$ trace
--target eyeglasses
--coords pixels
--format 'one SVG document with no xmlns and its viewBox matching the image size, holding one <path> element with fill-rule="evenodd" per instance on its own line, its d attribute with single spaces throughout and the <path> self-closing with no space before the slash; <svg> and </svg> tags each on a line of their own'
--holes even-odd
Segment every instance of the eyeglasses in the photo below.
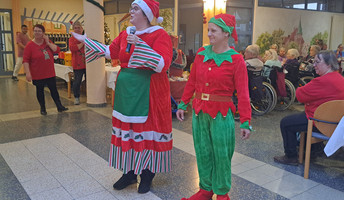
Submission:
<svg viewBox="0 0 344 200">
<path fill-rule="evenodd" d="M 129 13 L 134 12 L 136 12 L 141 9 L 137 6 L 135 6 L 130 8 L 129 9 Z"/>
</svg>

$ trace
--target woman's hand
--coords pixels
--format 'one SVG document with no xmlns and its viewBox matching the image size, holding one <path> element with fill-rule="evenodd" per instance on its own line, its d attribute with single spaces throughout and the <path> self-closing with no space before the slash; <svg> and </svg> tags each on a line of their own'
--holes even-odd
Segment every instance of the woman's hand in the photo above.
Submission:
<svg viewBox="0 0 344 200">
<path fill-rule="evenodd" d="M 241 139 L 244 140 L 249 139 L 250 135 L 250 130 L 248 129 L 241 129 L 243 128 L 240 129 L 241 135 Z"/>
<path fill-rule="evenodd" d="M 87 38 L 87 35 L 86 34 L 82 35 L 74 32 L 70 33 L 72 34 L 74 38 L 78 40 L 80 42 L 84 43 L 86 38 Z"/>
<path fill-rule="evenodd" d="M 136 35 L 132 34 L 128 34 L 127 38 L 127 42 L 130 44 L 136 44 L 139 39 L 140 38 Z"/>
<path fill-rule="evenodd" d="M 26 79 L 29 83 L 30 82 L 32 81 L 32 77 L 30 73 L 31 72 L 27 73 L 26 74 Z"/>
<path fill-rule="evenodd" d="M 49 37 L 48 36 L 44 34 L 43 37 L 43 38 L 48 45 L 50 41 L 49 42 Z"/>
<path fill-rule="evenodd" d="M 176 113 L 176 116 L 179 121 L 183 121 L 184 119 L 184 110 L 180 109 L 178 109 Z"/>
</svg>

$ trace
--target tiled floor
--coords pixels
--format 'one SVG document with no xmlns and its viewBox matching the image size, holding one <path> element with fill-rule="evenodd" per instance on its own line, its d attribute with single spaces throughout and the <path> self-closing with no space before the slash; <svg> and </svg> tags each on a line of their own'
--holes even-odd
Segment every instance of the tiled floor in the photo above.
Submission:
<svg viewBox="0 0 344 200">
<path fill-rule="evenodd" d="M 191 132 L 191 118 L 189 112 L 186 117 L 186 121 L 182 124 L 173 117 L 173 135 L 174 139 L 173 158 L 173 172 L 158 175 L 155 178 L 150 192 L 143 195 L 137 193 L 137 184 L 121 191 L 112 190 L 112 184 L 121 176 L 121 172 L 108 166 L 107 161 L 111 131 L 111 105 L 104 108 L 90 108 L 85 105 L 86 98 L 82 97 L 82 104 L 74 107 L 72 99 L 66 98 L 66 90 L 63 84 L 58 87 L 62 101 L 70 110 L 64 113 L 58 113 L 47 91 L 46 94 L 48 116 L 39 115 L 39 106 L 36 99 L 34 86 L 23 81 L 23 76 L 18 83 L 6 77 L 0 78 L 0 200 L 35 199 L 56 199 L 61 200 L 78 199 L 99 200 L 97 199 L 175 200 L 191 195 L 198 190 L 198 177 L 196 161 Z M 282 117 L 300 110 L 302 106 L 295 105 L 292 110 L 281 112 L 273 112 L 268 115 L 260 117 L 253 117 L 252 124 L 255 130 L 249 141 L 243 141 L 238 137 L 236 141 L 236 151 L 233 158 L 232 167 L 232 188 L 229 194 L 232 200 L 248 200 L 259 199 L 263 200 L 276 199 L 310 200 L 317 199 L 340 200 L 344 199 L 344 154 L 342 150 L 329 158 L 319 157 L 312 161 L 309 180 L 303 179 L 303 165 L 295 166 L 285 166 L 274 163 L 272 156 L 283 154 L 282 141 L 279 130 L 279 122 Z"/>
</svg>

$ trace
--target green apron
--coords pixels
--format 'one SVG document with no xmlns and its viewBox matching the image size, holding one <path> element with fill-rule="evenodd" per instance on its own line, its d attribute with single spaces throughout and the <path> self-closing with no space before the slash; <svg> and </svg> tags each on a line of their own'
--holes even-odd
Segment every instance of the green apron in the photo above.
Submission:
<svg viewBox="0 0 344 200">
<path fill-rule="evenodd" d="M 114 107 L 113 116 L 122 121 L 128 123 L 143 123 L 147 120 L 148 116 L 149 108 L 149 99 L 150 85 L 151 75 L 155 73 L 154 71 L 148 70 L 128 68 L 122 68 L 117 78 L 115 90 Z"/>
</svg>

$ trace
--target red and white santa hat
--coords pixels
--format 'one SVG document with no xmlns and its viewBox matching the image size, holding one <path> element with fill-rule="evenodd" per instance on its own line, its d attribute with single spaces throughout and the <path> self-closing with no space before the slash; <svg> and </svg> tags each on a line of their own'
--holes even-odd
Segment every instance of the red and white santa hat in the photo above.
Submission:
<svg viewBox="0 0 344 200">
<path fill-rule="evenodd" d="M 151 21 L 151 24 L 153 20 L 154 20 L 155 18 L 157 23 L 161 23 L 163 20 L 163 18 L 159 16 L 159 2 L 158 2 L 154 0 L 135 0 L 132 2 L 132 6 L 133 4 L 137 4 L 143 11 L 147 17 L 150 23 Z"/>
</svg>

